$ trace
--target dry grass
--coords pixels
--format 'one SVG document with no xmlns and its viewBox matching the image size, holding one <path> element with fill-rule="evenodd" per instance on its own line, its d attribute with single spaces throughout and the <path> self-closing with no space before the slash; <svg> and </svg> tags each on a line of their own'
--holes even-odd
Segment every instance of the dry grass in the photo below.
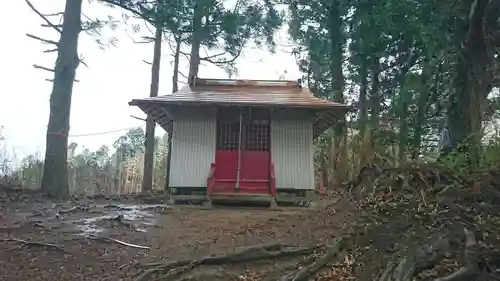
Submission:
<svg viewBox="0 0 500 281">
<path fill-rule="evenodd" d="M 373 164 L 378 165 L 383 165 L 387 163 L 396 164 L 394 160 L 397 152 L 396 145 L 381 145 L 374 141 L 374 136 L 371 130 L 367 130 L 361 135 L 358 130 L 349 129 L 344 136 L 339 138 L 329 137 L 319 141 L 316 145 L 316 172 L 317 178 L 328 178 L 329 186 L 339 186 L 343 183 L 354 179 L 359 173 L 364 166 Z M 329 176 L 323 175 L 325 171 Z"/>
</svg>

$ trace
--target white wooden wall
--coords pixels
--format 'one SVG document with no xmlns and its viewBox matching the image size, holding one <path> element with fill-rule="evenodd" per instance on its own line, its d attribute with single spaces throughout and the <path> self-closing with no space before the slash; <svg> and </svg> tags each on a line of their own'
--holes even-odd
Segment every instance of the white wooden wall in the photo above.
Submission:
<svg viewBox="0 0 500 281">
<path fill-rule="evenodd" d="M 314 175 L 313 152 L 313 126 L 311 120 L 275 120 L 271 121 L 271 156 L 275 171 L 276 179 L 276 185 L 277 189 L 289 188 L 290 189 L 314 189 Z"/>
<path fill-rule="evenodd" d="M 180 117 L 173 124 L 172 153 L 170 175 L 170 187 L 206 187 L 207 180 L 210 170 L 210 166 L 215 160 L 216 134 L 216 126 L 215 111 L 197 116 L 186 116 Z"/>
</svg>

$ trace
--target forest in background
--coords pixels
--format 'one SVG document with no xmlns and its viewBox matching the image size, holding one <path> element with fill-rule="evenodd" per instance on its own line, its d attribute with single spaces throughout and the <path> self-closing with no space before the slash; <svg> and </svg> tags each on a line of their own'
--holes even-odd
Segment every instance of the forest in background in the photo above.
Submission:
<svg viewBox="0 0 500 281">
<path fill-rule="evenodd" d="M 363 167 L 374 165 L 382 167 L 399 167 L 437 161 L 463 177 L 471 176 L 500 163 L 499 137 L 495 130 L 499 112 L 500 58 L 500 2 L 487 0 L 450 1 L 370 0 L 303 1 L 299 0 L 222 2 L 213 0 L 179 1 L 102 0 L 96 2 L 123 10 L 126 19 L 143 19 L 150 25 L 153 33 L 143 39 L 155 44 L 150 96 L 158 95 L 159 71 L 162 43 L 168 43 L 174 55 L 173 92 L 178 89 L 179 74 L 189 81 L 196 77 L 201 63 L 210 63 L 222 67 L 231 75 L 235 70 L 235 62 L 247 44 L 252 43 L 274 50 L 276 46 L 276 32 L 283 24 L 287 25 L 290 38 L 293 42 L 293 52 L 306 84 L 317 96 L 352 105 L 353 109 L 347 117 L 316 140 L 315 161 L 318 180 L 333 186 L 355 179 Z M 75 71 L 79 64 L 77 44 L 80 33 L 93 36 L 100 45 L 99 30 L 109 27 L 108 21 L 81 17 L 83 1 L 69 1 L 58 26 L 39 13 L 49 27 L 61 33 L 60 41 L 56 42 L 59 59 L 51 72 L 55 72 L 45 159 L 49 166 L 36 162 L 28 167 L 44 178 L 51 194 L 64 196 L 73 179 L 92 182 L 94 190 L 118 192 L 117 186 L 126 179 L 147 191 L 162 185 L 157 182 L 163 172 L 160 149 L 159 141 L 153 141 L 154 131 L 153 120 L 148 118 L 144 139 L 133 138 L 123 147 L 118 144 L 116 153 L 109 155 L 108 148 L 72 156 L 73 145 L 49 132 L 69 130 L 69 105 Z M 181 74 L 178 67 L 180 55 L 190 57 L 189 74 Z M 447 136 L 446 153 L 440 154 L 438 142 L 443 133 Z M 143 173 L 122 171 L 121 165 L 134 167 L 131 171 L 144 167 Z M 24 167 L 13 174 L 25 175 Z M 150 182 L 154 176 L 141 178 L 143 174 L 154 175 L 155 183 Z"/>
<path fill-rule="evenodd" d="M 145 133 L 143 127 L 131 128 L 123 135 L 117 138 L 111 147 L 104 145 L 95 151 L 79 146 L 77 142 L 71 142 L 68 147 L 68 168 L 70 192 L 74 194 L 88 195 L 103 194 L 112 194 L 116 195 L 136 193 L 140 192 L 143 174 L 144 150 L 144 141 Z M 14 186 L 20 186 L 32 189 L 40 188 L 43 172 L 43 158 L 38 154 L 31 154 L 21 159 L 14 159 L 16 156 L 8 153 L 8 145 L 0 146 L 0 175 L 5 176 L 3 180 Z M 166 178 L 166 159 L 168 151 L 168 138 L 166 134 L 164 136 L 155 138 L 154 168 L 153 190 L 164 190 Z M 14 160 L 19 163 L 17 168 L 13 165 Z M 0 137 L 0 142 L 6 141 Z"/>
</svg>

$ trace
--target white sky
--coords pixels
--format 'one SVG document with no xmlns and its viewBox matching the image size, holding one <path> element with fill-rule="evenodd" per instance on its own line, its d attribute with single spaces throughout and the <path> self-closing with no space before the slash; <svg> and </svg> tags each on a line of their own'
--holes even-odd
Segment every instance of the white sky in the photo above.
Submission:
<svg viewBox="0 0 500 281">
<path fill-rule="evenodd" d="M 9 1 L 9 9 L 0 9 L 0 26 L 4 27 L 2 31 L 3 49 L 0 53 L 1 70 L 0 89 L 0 126 L 4 127 L 2 134 L 6 140 L 6 146 L 10 155 L 18 159 L 32 153 L 43 153 L 45 148 L 45 135 L 49 112 L 49 100 L 52 84 L 44 79 L 53 77 L 51 73 L 33 68 L 33 64 L 53 68 L 56 57 L 54 53 L 47 54 L 42 51 L 52 48 L 26 36 L 27 32 L 43 38 L 58 41 L 58 36 L 55 31 L 39 26 L 44 22 L 27 5 L 24 0 Z M 137 126 L 143 126 L 144 122 L 131 118 L 130 115 L 145 117 L 139 109 L 127 106 L 131 99 L 149 96 L 150 82 L 150 66 L 143 62 L 152 60 L 153 44 L 133 44 L 132 36 L 138 39 L 142 35 L 150 35 L 149 31 L 142 25 L 142 34 L 133 34 L 130 27 L 120 24 L 118 30 L 107 29 L 104 34 L 118 38 L 117 46 L 102 50 L 85 32 L 80 36 L 79 51 L 84 57 L 89 69 L 81 65 L 77 72 L 77 79 L 81 81 L 74 85 L 71 114 L 70 135 L 77 135 L 119 130 Z M 238 75 L 233 78 L 260 79 L 276 79 L 286 70 L 285 79 L 295 80 L 301 77 L 292 54 L 280 50 L 275 54 L 249 47 L 238 61 Z M 115 139 L 125 131 L 91 136 L 70 137 L 70 141 L 95 150 L 104 144 L 111 146 Z M 170 48 L 164 43 L 160 81 L 160 95 L 169 93 L 171 89 L 172 61 Z M 108 15 L 121 20 L 121 11 L 103 6 L 97 3 L 91 4 L 84 0 L 84 12 L 88 17 L 106 19 Z M 41 13 L 53 13 L 63 11 L 65 0 L 31 0 Z M 225 72 L 212 65 L 200 66 L 199 77 L 216 78 L 227 78 Z M 187 73 L 187 61 L 183 61 L 181 67 L 183 73 Z M 283 34 L 279 42 L 286 44 Z M 162 129 L 157 129 L 159 133 L 163 133 Z"/>
</svg>

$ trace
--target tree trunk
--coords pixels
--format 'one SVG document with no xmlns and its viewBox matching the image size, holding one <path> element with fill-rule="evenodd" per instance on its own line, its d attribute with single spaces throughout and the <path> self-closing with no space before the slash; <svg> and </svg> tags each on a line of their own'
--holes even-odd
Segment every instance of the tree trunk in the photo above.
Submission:
<svg viewBox="0 0 500 281">
<path fill-rule="evenodd" d="M 176 93 L 178 90 L 178 76 L 179 70 L 180 54 L 182 41 L 181 43 L 181 38 L 180 36 L 177 38 L 175 38 L 176 43 L 176 47 L 174 57 L 173 73 L 172 80 L 172 93 Z"/>
<path fill-rule="evenodd" d="M 115 192 L 119 195 L 121 192 L 121 186 L 122 182 L 121 173 L 120 167 L 121 169 L 121 164 L 123 161 L 123 149 L 119 148 L 116 151 L 115 156 L 116 154 L 116 168 L 114 178 L 114 184 L 115 188 L 114 192 Z"/>
<path fill-rule="evenodd" d="M 460 53 L 456 58 L 456 72 L 453 82 L 453 86 L 454 90 L 451 97 L 448 110 L 449 129 L 451 137 L 451 144 L 454 149 L 460 145 L 464 145 L 462 150 L 469 160 L 469 165 L 474 166 L 479 160 L 480 153 L 479 149 L 482 136 L 482 129 L 483 111 L 487 96 L 491 90 L 492 84 L 491 58 L 489 56 L 484 30 L 485 19 L 488 8 L 489 0 L 474 0 L 470 7 L 469 20 L 469 29 L 460 46 Z"/>
<path fill-rule="evenodd" d="M 142 190 L 143 192 L 152 191 L 153 183 L 154 158 L 155 142 L 155 122 L 149 114 L 146 121 L 145 142 L 144 169 L 143 171 Z M 162 40 L 163 30 L 161 24 L 156 27 L 154 46 L 154 52 L 151 73 L 150 97 L 157 97 L 159 89 L 159 81 L 160 69 Z"/>
<path fill-rule="evenodd" d="M 418 106 L 417 113 L 415 121 L 415 129 L 413 138 L 412 143 L 412 149 L 411 154 L 413 160 L 416 161 L 419 159 L 421 142 L 422 136 L 424 130 L 423 128 L 425 125 L 425 118 L 427 110 L 427 105 L 429 98 L 429 88 L 427 79 L 427 75 L 429 75 L 429 69 L 428 62 L 425 62 L 421 76 L 420 94 L 418 100 Z"/>
<path fill-rule="evenodd" d="M 328 30 L 331 41 L 332 47 L 331 51 L 332 55 L 330 59 L 330 65 L 332 84 L 333 100 L 340 103 L 344 103 L 344 84 L 343 65 L 344 35 L 342 29 L 342 20 L 338 2 L 334 1 L 329 8 L 329 21 Z M 333 177 L 334 185 L 339 185 L 346 179 L 348 171 L 347 166 L 346 137 L 347 133 L 347 129 L 344 116 L 335 127 L 335 132 L 334 141 L 330 146 L 330 161 L 332 165 L 335 176 Z"/>
<path fill-rule="evenodd" d="M 400 108 L 398 109 L 399 113 L 399 119 L 398 117 L 399 124 L 398 145 L 399 143 L 398 150 L 398 159 L 400 164 L 404 164 L 405 160 L 406 151 L 408 146 L 408 138 L 409 132 L 407 116 L 408 114 L 408 105 L 412 98 L 409 91 L 408 91 L 403 83 L 400 87 L 400 94 L 403 94 L 399 97 L 400 99 Z"/>
<path fill-rule="evenodd" d="M 414 48 L 410 48 L 408 58 L 406 63 L 401 67 L 399 72 L 397 76 L 397 86 L 399 90 L 398 98 L 400 102 L 399 104 L 399 108 L 395 108 L 394 102 L 396 101 L 395 93 L 392 100 L 394 112 L 395 112 L 399 122 L 399 126 L 398 143 L 399 143 L 398 156 L 399 163 L 403 163 L 405 159 L 405 153 L 407 149 L 408 145 L 408 131 L 409 131 L 407 118 L 408 112 L 408 106 L 412 99 L 410 93 L 406 87 L 407 77 L 408 72 L 415 62 L 417 57 L 413 49 Z"/>
<path fill-rule="evenodd" d="M 69 182 L 67 165 L 68 139 L 72 90 L 77 68 L 79 64 L 78 51 L 78 42 L 81 26 L 82 0 L 66 0 L 61 36 L 58 45 L 58 57 L 55 66 L 55 70 L 53 86 L 50 98 L 50 112 L 46 138 L 46 149 L 42 182 L 42 191 L 49 196 L 61 199 L 65 199 L 69 197 Z"/>
<path fill-rule="evenodd" d="M 370 127 L 374 130 L 378 129 L 379 125 L 379 117 L 381 105 L 380 81 L 380 63 L 378 57 L 374 57 L 373 60 L 371 83 L 370 96 L 370 106 L 371 110 L 370 119 Z"/>
<path fill-rule="evenodd" d="M 198 1 L 194 6 L 193 31 L 191 41 L 191 45 L 190 62 L 188 78 L 188 83 L 191 84 L 193 83 L 195 78 L 198 76 L 200 61 L 200 56 L 199 52 L 200 52 L 201 43 L 203 36 L 203 25 L 202 21 L 204 13 L 204 8 L 203 1 Z"/>
<path fill-rule="evenodd" d="M 332 49 L 332 56 L 330 60 L 330 64 L 332 83 L 333 100 L 340 103 L 344 103 L 344 86 L 343 63 L 343 55 L 344 39 L 344 35 L 342 31 L 342 22 L 340 12 L 338 6 L 339 5 L 335 0 L 329 10 L 329 17 L 330 19 L 328 29 L 329 34 L 331 39 Z"/>
<path fill-rule="evenodd" d="M 180 59 L 181 39 L 179 35 L 179 38 L 176 38 L 176 47 L 174 57 L 174 61 L 172 81 L 172 93 L 178 92 L 178 81 L 179 63 Z M 166 162 L 165 191 L 169 191 L 171 160 L 172 137 L 173 131 L 173 119 L 172 122 L 169 127 L 170 127 L 168 134 L 168 140 L 167 153 Z"/>
<path fill-rule="evenodd" d="M 367 124 L 368 119 L 367 98 L 367 82 L 368 84 L 367 77 L 368 73 L 367 64 L 367 59 L 365 54 L 362 54 L 360 71 L 359 73 L 361 81 L 360 82 L 359 107 L 359 116 L 358 125 L 361 136 L 364 136 Z"/>
<path fill-rule="evenodd" d="M 169 191 L 170 184 L 170 180 L 171 160 L 172 156 L 171 152 L 172 146 L 172 141 L 173 127 L 171 124 L 170 128 L 170 132 L 168 134 L 167 156 L 166 159 L 166 175 L 165 180 L 166 178 L 165 185 L 165 190 L 168 191 Z"/>
<path fill-rule="evenodd" d="M 360 88 L 358 104 L 359 110 L 358 128 L 359 130 L 359 139 L 357 145 L 359 145 L 358 149 L 359 157 L 357 157 L 359 161 L 354 168 L 355 172 L 353 173 L 359 173 L 359 170 L 369 163 L 373 160 L 373 151 L 371 151 L 371 144 L 369 143 L 370 139 L 365 138 L 365 136 L 370 136 L 367 130 L 368 118 L 367 89 L 368 87 L 368 63 L 366 54 L 364 52 L 363 40 L 361 38 L 361 60 L 359 73 L 360 77 Z"/>
<path fill-rule="evenodd" d="M 431 74 L 431 66 L 427 58 L 424 63 L 423 70 L 421 76 L 421 86 L 420 95 L 418 101 L 418 109 L 416 118 L 415 123 L 415 129 L 413 138 L 412 143 L 412 160 L 418 160 L 420 155 L 421 146 L 422 140 L 422 136 L 424 132 L 424 128 L 426 124 L 426 120 L 425 118 L 428 111 L 428 106 L 431 95 L 431 92 L 437 91 L 438 87 L 439 80 L 438 78 L 440 74 L 441 68 L 441 64 L 439 64 L 434 75 L 434 79 L 431 90 L 428 79 Z"/>
</svg>

